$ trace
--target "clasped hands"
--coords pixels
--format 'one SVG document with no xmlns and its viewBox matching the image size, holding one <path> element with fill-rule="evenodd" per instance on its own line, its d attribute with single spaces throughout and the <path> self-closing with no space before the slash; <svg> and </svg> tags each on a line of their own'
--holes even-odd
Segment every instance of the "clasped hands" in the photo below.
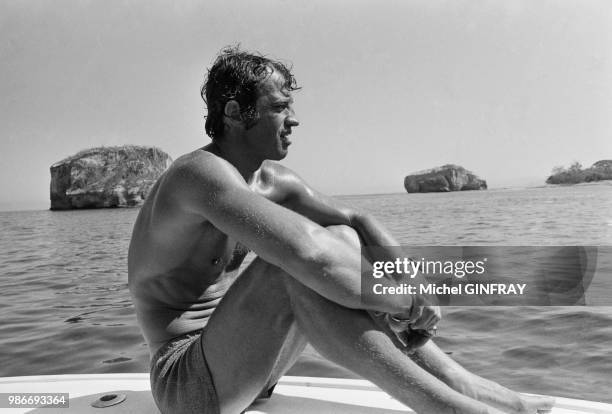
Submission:
<svg viewBox="0 0 612 414">
<path fill-rule="evenodd" d="M 441 319 L 441 312 L 439 306 L 412 306 L 408 312 L 400 314 L 384 314 L 384 322 L 408 351 L 412 351 L 417 348 L 423 345 L 432 337 L 436 335 L 437 331 L 437 324 Z"/>
</svg>

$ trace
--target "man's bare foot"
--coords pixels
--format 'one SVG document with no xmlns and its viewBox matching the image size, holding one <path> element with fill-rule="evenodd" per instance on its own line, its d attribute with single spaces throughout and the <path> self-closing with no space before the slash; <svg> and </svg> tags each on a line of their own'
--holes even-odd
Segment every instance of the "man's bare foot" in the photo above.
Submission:
<svg viewBox="0 0 612 414">
<path fill-rule="evenodd" d="M 514 396 L 509 399 L 507 394 L 504 398 L 499 399 L 495 398 L 481 399 L 481 400 L 510 414 L 545 414 L 550 413 L 554 405 L 555 401 L 554 397 L 527 395 L 511 392 Z M 501 393 L 497 395 L 499 397 L 504 394 Z"/>
<path fill-rule="evenodd" d="M 504 387 L 496 383 L 474 375 L 463 376 L 460 382 L 456 381 L 450 386 L 464 395 L 500 410 L 505 413 L 516 414 L 545 414 L 550 412 L 556 400 L 552 397 L 529 395 L 521 394 Z"/>
<path fill-rule="evenodd" d="M 555 401 L 554 397 L 537 396 L 531 395 L 519 395 L 523 406 L 522 410 L 517 412 L 517 414 L 543 414 L 550 413 L 554 405 Z"/>
</svg>

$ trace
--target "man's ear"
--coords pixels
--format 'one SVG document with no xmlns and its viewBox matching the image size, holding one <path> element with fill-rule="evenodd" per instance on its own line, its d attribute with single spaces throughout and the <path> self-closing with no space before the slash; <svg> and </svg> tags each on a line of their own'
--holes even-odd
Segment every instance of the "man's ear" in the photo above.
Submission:
<svg viewBox="0 0 612 414">
<path fill-rule="evenodd" d="M 224 115 L 231 119 L 232 120 L 240 122 L 242 121 L 242 117 L 240 111 L 240 105 L 237 101 L 233 100 L 229 100 L 225 105 L 224 110 Z"/>
</svg>

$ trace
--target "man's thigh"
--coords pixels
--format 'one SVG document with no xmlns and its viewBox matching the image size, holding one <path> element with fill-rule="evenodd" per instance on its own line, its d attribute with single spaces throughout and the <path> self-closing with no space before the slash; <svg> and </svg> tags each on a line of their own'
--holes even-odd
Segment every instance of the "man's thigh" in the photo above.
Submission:
<svg viewBox="0 0 612 414">
<path fill-rule="evenodd" d="M 219 402 L 221 413 L 239 412 L 251 403 L 266 386 L 272 377 L 278 378 L 298 356 L 305 344 L 305 339 L 296 329 L 289 299 L 285 286 L 285 278 L 290 277 L 280 269 L 256 258 L 242 273 L 228 291 L 208 322 L 203 334 L 202 344 L 205 356 L 212 375 Z"/>
<path fill-rule="evenodd" d="M 204 353 L 212 375 L 222 413 L 226 412 L 231 413 L 239 412 L 251 403 L 267 385 L 272 385 L 291 365 L 297 358 L 306 344 L 305 336 L 297 329 L 291 305 L 291 300 L 286 287 L 287 279 L 292 277 L 279 268 L 257 258 L 241 273 L 213 313 L 204 331 L 202 340 Z M 357 249 L 360 245 L 359 237 L 353 229 L 346 226 L 328 226 L 327 229 Z"/>
</svg>

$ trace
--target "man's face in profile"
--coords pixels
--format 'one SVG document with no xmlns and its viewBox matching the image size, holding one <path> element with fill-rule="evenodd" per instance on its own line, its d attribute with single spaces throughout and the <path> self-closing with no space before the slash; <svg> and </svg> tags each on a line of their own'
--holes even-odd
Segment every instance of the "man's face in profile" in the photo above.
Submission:
<svg viewBox="0 0 612 414">
<path fill-rule="evenodd" d="M 248 150 L 265 159 L 278 160 L 285 158 L 288 153 L 288 148 L 291 143 L 289 139 L 293 127 L 299 125 L 293 109 L 293 98 L 291 92 L 286 89 L 284 77 L 275 71 L 260 85 L 258 98 L 256 102 L 256 111 L 258 115 L 256 121 L 245 130 L 248 144 Z"/>
</svg>

